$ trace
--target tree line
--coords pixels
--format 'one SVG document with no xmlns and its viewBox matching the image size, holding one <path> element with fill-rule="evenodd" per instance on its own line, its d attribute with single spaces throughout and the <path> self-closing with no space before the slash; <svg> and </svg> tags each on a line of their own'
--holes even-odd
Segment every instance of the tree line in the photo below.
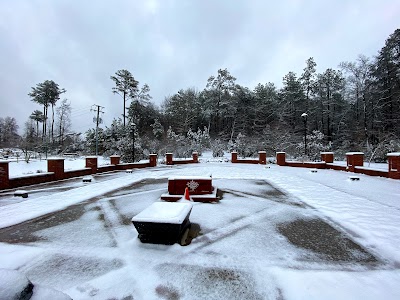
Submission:
<svg viewBox="0 0 400 300">
<path fill-rule="evenodd" d="M 280 89 L 272 82 L 260 83 L 252 88 L 239 85 L 236 78 L 226 69 L 219 69 L 216 74 L 208 78 L 202 90 L 193 87 L 183 88 L 173 95 L 166 96 L 160 107 L 152 103 L 149 85 L 141 86 L 129 70 L 119 70 L 110 77 L 113 86 L 110 91 L 122 98 L 122 116 L 114 119 L 111 125 L 99 129 L 97 138 L 101 154 L 121 154 L 126 161 L 139 160 L 151 152 L 162 153 L 173 151 L 179 156 L 187 156 L 192 151 L 201 151 L 206 148 L 211 148 L 217 157 L 224 151 L 237 150 L 241 156 L 252 156 L 262 149 L 273 155 L 275 151 L 285 151 L 294 156 L 306 156 L 314 159 L 320 150 L 333 150 L 340 156 L 348 151 L 362 151 L 372 157 L 383 158 L 387 152 L 400 150 L 400 29 L 396 29 L 387 39 L 378 54 L 371 58 L 360 54 L 354 62 L 343 62 L 336 68 L 329 68 L 318 74 L 316 61 L 311 57 L 306 60 L 301 74 L 290 71 L 284 76 Z M 82 138 L 65 143 L 67 136 L 71 135 L 69 123 L 71 106 L 65 98 L 55 110 L 57 102 L 66 90 L 59 87 L 55 82 L 48 80 L 31 88 L 30 99 L 42 106 L 42 110 L 35 110 L 31 116 L 24 134 L 25 141 L 30 137 L 32 145 L 52 147 L 61 151 L 78 151 L 93 153 L 96 138 L 94 129 L 88 130 Z M 6 131 L 0 118 L 0 142 L 4 145 L 5 141 L 1 134 Z"/>
</svg>

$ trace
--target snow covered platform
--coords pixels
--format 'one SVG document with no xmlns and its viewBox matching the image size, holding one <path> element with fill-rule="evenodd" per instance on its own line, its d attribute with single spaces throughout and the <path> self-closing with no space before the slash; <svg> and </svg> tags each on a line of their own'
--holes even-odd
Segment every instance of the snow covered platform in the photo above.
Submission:
<svg viewBox="0 0 400 300">
<path fill-rule="evenodd" d="M 132 218 L 132 222 L 139 234 L 138 236 L 141 242 L 146 243 L 150 243 L 171 245 L 179 241 L 184 232 L 190 225 L 189 216 L 192 209 L 192 203 L 177 203 L 155 202 L 144 210 Z"/>
<path fill-rule="evenodd" d="M 14 196 L 18 197 L 27 198 L 28 198 L 28 191 L 24 190 L 17 190 L 14 192 Z"/>
<path fill-rule="evenodd" d="M 218 201 L 217 193 L 217 189 L 212 186 L 212 176 L 176 176 L 168 178 L 168 193 L 161 195 L 161 199 L 167 201 L 173 202 L 178 200 L 182 198 L 185 192 L 185 189 L 188 188 L 191 199 L 196 202 L 214 202 Z"/>
</svg>

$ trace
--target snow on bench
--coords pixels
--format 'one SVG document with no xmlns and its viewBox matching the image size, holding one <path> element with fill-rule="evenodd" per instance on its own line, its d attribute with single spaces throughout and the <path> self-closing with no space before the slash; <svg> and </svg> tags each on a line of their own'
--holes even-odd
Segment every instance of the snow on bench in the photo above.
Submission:
<svg viewBox="0 0 400 300">
<path fill-rule="evenodd" d="M 169 244 L 173 244 L 178 241 L 184 232 L 190 225 L 189 216 L 193 206 L 191 203 L 179 203 L 155 202 L 144 210 L 132 218 L 132 222 L 138 232 L 138 236 L 142 243 L 146 243 Z"/>
<path fill-rule="evenodd" d="M 91 177 L 93 176 L 86 176 L 82 178 L 82 181 L 85 182 L 91 182 L 93 178 Z"/>
<path fill-rule="evenodd" d="M 24 190 L 17 190 L 14 192 L 14 196 L 18 196 L 24 198 L 28 198 L 28 191 Z"/>
</svg>

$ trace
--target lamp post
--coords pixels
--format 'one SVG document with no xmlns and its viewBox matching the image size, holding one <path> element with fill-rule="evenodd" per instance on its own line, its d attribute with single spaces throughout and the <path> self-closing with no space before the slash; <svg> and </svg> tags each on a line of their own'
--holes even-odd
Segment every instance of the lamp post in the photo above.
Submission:
<svg viewBox="0 0 400 300">
<path fill-rule="evenodd" d="M 307 117 L 308 117 L 307 113 L 304 113 L 300 116 L 303 118 L 304 124 L 304 154 L 307 155 Z"/>
<path fill-rule="evenodd" d="M 135 128 L 136 124 L 133 122 L 131 122 L 130 126 L 131 126 L 132 142 L 132 162 L 135 162 Z"/>
</svg>

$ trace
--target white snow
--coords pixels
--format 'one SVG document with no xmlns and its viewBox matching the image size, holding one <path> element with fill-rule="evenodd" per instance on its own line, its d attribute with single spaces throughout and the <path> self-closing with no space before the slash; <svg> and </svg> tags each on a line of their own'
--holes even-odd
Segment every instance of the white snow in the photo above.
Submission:
<svg viewBox="0 0 400 300">
<path fill-rule="evenodd" d="M 21 293 L 30 283 L 26 276 L 14 270 L 0 269 L 0 299 L 18 299 Z"/>
<path fill-rule="evenodd" d="M 141 222 L 167 223 L 174 224 L 182 224 L 184 220 L 190 212 L 192 208 L 192 204 L 188 203 L 176 203 L 156 202 L 151 205 L 141 212 L 132 218 L 132 221 Z"/>
<path fill-rule="evenodd" d="M 173 177 L 169 177 L 168 180 L 211 180 L 213 179 L 209 176 L 171 176 Z"/>
<path fill-rule="evenodd" d="M 387 156 L 400 156 L 400 152 L 391 152 L 393 153 L 388 153 Z"/>
<path fill-rule="evenodd" d="M 352 173 L 320 169 L 316 174 L 305 168 L 286 167 L 228 163 L 203 157 L 204 163 L 141 169 L 129 174 L 122 172 L 105 176 L 89 185 L 70 184 L 69 190 L 48 189 L 45 195 L 16 201 L 10 193 L 0 194 L 0 222 L 0 229 L 55 212 L 48 220 L 51 224 L 28 223 L 17 230 L 22 238 L 27 235 L 23 230 L 39 226 L 32 234 L 30 242 L 11 242 L 0 240 L 0 268 L 17 269 L 25 274 L 35 284 L 51 287 L 66 293 L 74 299 L 129 299 L 165 299 L 169 298 L 192 299 L 249 299 L 253 298 L 272 299 L 400 299 L 400 180 L 356 174 L 360 181 L 350 181 Z M 159 198 L 167 189 L 167 178 L 186 176 L 201 176 L 210 172 L 213 176 L 213 185 L 223 190 L 223 198 L 218 204 L 194 203 L 190 217 L 191 222 L 200 225 L 202 234 L 186 247 L 144 244 L 139 241 L 135 228 L 129 221 L 155 203 L 172 204 L 160 202 Z M 336 262 L 325 260 L 310 250 L 293 245 L 277 229 L 277 224 L 312 218 L 320 218 L 342 232 L 379 260 L 375 265 L 344 261 Z M 68 216 L 72 205 L 81 204 L 80 214 Z M 61 214 L 66 214 L 67 221 L 52 223 Z M 0 230 L 0 237 L 5 238 L 12 228 Z M 164 217 L 173 216 L 167 210 L 159 215 Z M 79 168 L 84 167 L 84 161 L 80 160 Z M 18 233 L 9 237 L 18 239 Z M 14 169 L 14 175 L 22 171 Z M 145 180 L 145 184 L 134 185 Z"/>
</svg>

